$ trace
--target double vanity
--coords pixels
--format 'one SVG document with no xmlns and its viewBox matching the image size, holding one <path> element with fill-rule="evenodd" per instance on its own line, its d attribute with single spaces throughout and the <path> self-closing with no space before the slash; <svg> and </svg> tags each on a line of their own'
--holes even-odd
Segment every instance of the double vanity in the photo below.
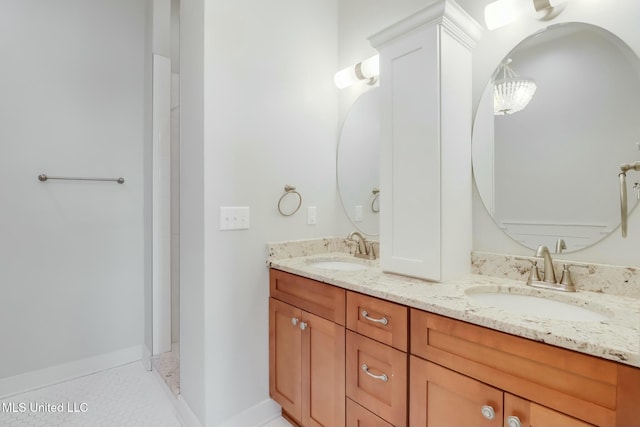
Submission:
<svg viewBox="0 0 640 427">
<path fill-rule="evenodd" d="M 485 32 L 455 1 L 441 0 L 373 35 L 368 41 L 380 52 L 381 85 L 355 106 L 373 116 L 345 126 L 339 149 L 338 180 L 342 203 L 354 226 L 367 234 L 372 221 L 363 220 L 363 206 L 379 219 L 380 249 L 360 244 L 360 255 L 379 253 L 380 261 L 354 257 L 355 247 L 349 239 L 325 239 L 269 245 L 270 286 L 269 313 L 270 394 L 293 424 L 312 426 L 618 426 L 640 426 L 640 274 L 637 269 L 570 262 L 555 271 L 548 247 L 556 247 L 555 257 L 592 246 L 615 231 L 620 217 L 616 179 L 620 164 L 636 159 L 640 84 L 638 69 L 637 5 L 613 18 L 591 5 L 571 4 L 564 13 L 565 23 L 523 24 L 502 32 Z M 523 111 L 513 115 L 495 108 L 494 91 L 505 63 L 537 79 L 538 93 Z M 494 248 L 494 234 L 474 225 L 486 214 L 474 208 L 472 181 L 496 228 L 511 236 L 519 254 L 525 246 L 538 256 L 522 258 L 475 252 L 471 248 Z M 358 138 L 366 155 L 351 158 L 374 159 L 373 174 L 347 174 L 357 169 L 344 161 L 347 138 L 370 122 L 380 127 Z M 491 78 L 478 105 L 471 105 L 474 88 L 483 74 Z M 616 75 L 603 88 L 604 100 L 594 97 L 603 75 Z M 379 154 L 371 155 L 370 136 L 380 134 Z M 535 266 L 542 256 L 545 282 Z M 608 29 L 614 21 L 620 29 L 620 38 Z M 619 95 L 609 96 L 619 82 Z M 476 113 L 471 136 L 471 112 Z M 587 92 L 590 102 L 579 102 Z"/>
<path fill-rule="evenodd" d="M 589 291 L 576 279 L 577 293 L 568 293 L 527 287 L 525 280 L 476 274 L 438 283 L 382 272 L 376 261 L 360 259 L 348 253 L 349 243 L 325 238 L 319 245 L 301 242 L 270 249 L 270 392 L 292 421 L 301 425 L 434 426 L 517 426 L 637 425 L 640 413 L 640 305 L 636 297 Z M 495 263 L 490 254 L 473 254 L 474 272 L 482 271 L 482 265 Z M 526 270 L 513 272 L 526 278 Z"/>
</svg>

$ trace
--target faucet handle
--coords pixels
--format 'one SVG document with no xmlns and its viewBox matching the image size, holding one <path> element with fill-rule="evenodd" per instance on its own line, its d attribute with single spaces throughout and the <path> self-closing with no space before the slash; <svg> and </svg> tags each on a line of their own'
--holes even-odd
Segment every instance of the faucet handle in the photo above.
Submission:
<svg viewBox="0 0 640 427">
<path fill-rule="evenodd" d="M 528 261 L 532 264 L 531 267 L 528 278 L 526 282 L 527 285 L 531 285 L 532 282 L 542 281 L 541 274 L 539 270 L 537 265 L 538 259 L 534 258 L 518 256 L 515 256 L 514 259 L 524 261 Z"/>
<path fill-rule="evenodd" d="M 561 286 L 567 291 L 575 291 L 575 286 L 571 278 L 570 271 L 570 264 L 563 264 L 563 269 L 561 277 L 559 284 Z"/>
<path fill-rule="evenodd" d="M 533 282 L 538 282 L 543 280 L 540 277 L 540 273 L 537 266 L 537 260 L 530 260 L 532 259 L 528 260 L 532 263 L 531 269 L 526 283 L 529 285 Z"/>
<path fill-rule="evenodd" d="M 376 259 L 377 257 L 376 251 L 374 242 L 370 241 L 366 241 L 366 254 L 368 259 Z"/>
</svg>

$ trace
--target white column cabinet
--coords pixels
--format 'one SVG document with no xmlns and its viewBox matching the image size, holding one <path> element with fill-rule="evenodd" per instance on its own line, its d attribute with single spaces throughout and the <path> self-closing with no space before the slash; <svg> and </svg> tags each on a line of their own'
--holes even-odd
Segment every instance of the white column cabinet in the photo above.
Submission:
<svg viewBox="0 0 640 427">
<path fill-rule="evenodd" d="M 452 0 L 444 0 L 436 3 L 376 34 L 369 39 L 372 45 L 379 50 L 381 62 L 380 85 L 382 104 L 382 121 L 380 221 L 381 265 L 384 271 L 438 281 L 442 281 L 469 272 L 472 231 L 471 125 L 472 121 L 472 62 L 471 51 L 481 34 L 481 27 Z"/>
</svg>

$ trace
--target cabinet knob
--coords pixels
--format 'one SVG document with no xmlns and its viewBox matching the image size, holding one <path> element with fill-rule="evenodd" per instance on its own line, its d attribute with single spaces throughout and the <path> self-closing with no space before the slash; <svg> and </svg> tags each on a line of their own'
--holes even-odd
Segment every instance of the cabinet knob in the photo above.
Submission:
<svg viewBox="0 0 640 427">
<path fill-rule="evenodd" d="M 517 416 L 511 416 L 507 417 L 507 423 L 508 427 L 522 427 L 522 424 L 520 420 Z"/>
<path fill-rule="evenodd" d="M 388 319 L 385 317 L 378 319 L 370 317 L 368 312 L 364 309 L 361 314 L 363 318 L 370 321 L 375 323 L 379 323 L 385 326 L 388 324 Z"/>
<path fill-rule="evenodd" d="M 484 418 L 488 419 L 489 420 L 493 420 L 495 417 L 495 412 L 494 408 L 488 405 L 485 405 L 481 407 L 481 412 Z"/>
<path fill-rule="evenodd" d="M 295 317 L 293 317 L 292 319 L 291 317 L 291 322 L 293 326 L 297 326 L 297 325 L 299 321 L 299 319 Z"/>
<path fill-rule="evenodd" d="M 300 329 L 304 331 L 304 329 L 305 331 L 308 325 L 306 322 L 300 322 Z"/>
</svg>

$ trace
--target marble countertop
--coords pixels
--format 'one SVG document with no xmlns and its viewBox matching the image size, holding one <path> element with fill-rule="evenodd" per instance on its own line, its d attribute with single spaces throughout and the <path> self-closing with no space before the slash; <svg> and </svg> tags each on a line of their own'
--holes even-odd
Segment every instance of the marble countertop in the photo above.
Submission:
<svg viewBox="0 0 640 427">
<path fill-rule="evenodd" d="M 640 367 L 640 302 L 637 298 L 584 291 L 570 293 L 532 288 L 521 281 L 484 275 L 470 274 L 456 280 L 438 283 L 383 272 L 376 261 L 359 260 L 347 254 L 335 252 L 322 254 L 270 260 L 270 267 L 361 293 L 519 336 L 634 366 Z M 542 297 L 586 308 L 608 316 L 605 320 L 593 321 L 555 320 L 532 314 L 524 315 L 514 311 L 485 306 L 471 299 L 467 294 L 482 291 L 512 293 Z M 355 271 L 330 270 L 311 266 L 312 261 L 345 260 L 367 264 L 367 269 Z"/>
</svg>

